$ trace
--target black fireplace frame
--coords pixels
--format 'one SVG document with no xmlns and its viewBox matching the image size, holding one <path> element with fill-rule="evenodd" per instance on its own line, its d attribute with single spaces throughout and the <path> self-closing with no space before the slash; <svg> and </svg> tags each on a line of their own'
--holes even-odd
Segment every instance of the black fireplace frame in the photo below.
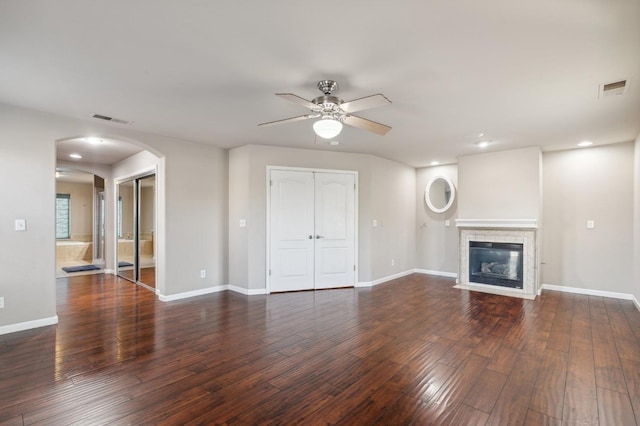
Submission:
<svg viewBox="0 0 640 426">
<path fill-rule="evenodd" d="M 524 261 L 524 244 L 520 243 L 490 242 L 482 241 L 469 241 L 469 263 L 468 267 L 470 283 L 492 285 L 506 287 L 513 289 L 523 289 L 524 281 L 523 273 Z M 516 265 L 510 265 L 514 262 L 507 262 L 506 258 L 511 257 L 513 252 L 517 253 Z M 515 278 L 513 278 L 513 272 L 509 269 L 515 266 L 516 269 L 515 274 Z M 496 271 L 491 269 L 491 267 L 503 269 Z M 485 260 L 488 262 L 481 262 Z"/>
</svg>

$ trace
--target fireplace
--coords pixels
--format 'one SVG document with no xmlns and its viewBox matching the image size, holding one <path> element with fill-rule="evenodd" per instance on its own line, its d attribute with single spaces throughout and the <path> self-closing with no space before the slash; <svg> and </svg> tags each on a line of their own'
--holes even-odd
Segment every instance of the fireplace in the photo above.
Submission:
<svg viewBox="0 0 640 426">
<path fill-rule="evenodd" d="M 469 281 L 476 283 L 502 286 L 512 288 L 523 289 L 523 244 L 479 241 L 469 241 Z"/>
<path fill-rule="evenodd" d="M 534 299 L 538 291 L 537 223 L 533 220 L 471 220 L 457 219 L 457 225 L 460 231 L 459 248 L 459 270 L 456 288 L 479 291 L 525 298 Z"/>
</svg>

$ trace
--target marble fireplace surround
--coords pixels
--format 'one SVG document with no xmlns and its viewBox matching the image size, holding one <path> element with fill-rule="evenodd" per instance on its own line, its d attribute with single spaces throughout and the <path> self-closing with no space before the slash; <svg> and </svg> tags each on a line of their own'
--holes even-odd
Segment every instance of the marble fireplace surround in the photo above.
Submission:
<svg viewBox="0 0 640 426">
<path fill-rule="evenodd" d="M 504 220 L 482 219 L 456 219 L 456 225 L 459 229 L 459 270 L 456 288 L 517 297 L 529 299 L 535 299 L 538 290 L 537 279 L 537 223 L 536 219 L 508 219 Z M 513 243 L 523 244 L 523 288 L 519 289 L 469 282 L 469 241 Z"/>
</svg>

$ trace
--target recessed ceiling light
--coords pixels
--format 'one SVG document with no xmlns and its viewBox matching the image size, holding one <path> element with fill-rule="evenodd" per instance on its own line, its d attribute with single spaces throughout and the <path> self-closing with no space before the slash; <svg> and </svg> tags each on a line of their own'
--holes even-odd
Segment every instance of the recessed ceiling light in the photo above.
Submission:
<svg viewBox="0 0 640 426">
<path fill-rule="evenodd" d="M 95 137 L 87 137 L 89 138 L 85 138 L 85 142 L 86 141 L 92 144 L 99 144 L 103 143 L 103 140 L 99 138 Z"/>
<path fill-rule="evenodd" d="M 436 166 L 440 164 L 438 161 L 433 161 L 429 164 L 432 166 Z"/>
<path fill-rule="evenodd" d="M 70 158 L 77 159 L 81 159 L 82 157 L 81 155 L 76 153 L 73 153 L 69 155 Z"/>
<path fill-rule="evenodd" d="M 579 147 L 584 147 L 591 146 L 593 143 L 590 141 L 585 141 L 587 140 L 583 141 L 579 143 L 578 144 Z"/>
<path fill-rule="evenodd" d="M 491 143 L 491 141 L 480 141 L 475 144 L 480 148 L 484 148 L 488 147 Z"/>
</svg>

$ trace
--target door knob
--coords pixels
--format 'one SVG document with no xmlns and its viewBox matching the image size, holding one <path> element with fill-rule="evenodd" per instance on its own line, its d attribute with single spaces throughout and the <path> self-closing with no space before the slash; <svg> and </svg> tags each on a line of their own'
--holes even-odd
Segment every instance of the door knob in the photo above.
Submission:
<svg viewBox="0 0 640 426">
<path fill-rule="evenodd" d="M 309 234 L 308 239 L 313 239 L 313 237 L 314 236 L 310 235 Z"/>
<path fill-rule="evenodd" d="M 316 235 L 315 238 L 317 239 L 324 238 L 322 236 L 318 235 Z"/>
</svg>

